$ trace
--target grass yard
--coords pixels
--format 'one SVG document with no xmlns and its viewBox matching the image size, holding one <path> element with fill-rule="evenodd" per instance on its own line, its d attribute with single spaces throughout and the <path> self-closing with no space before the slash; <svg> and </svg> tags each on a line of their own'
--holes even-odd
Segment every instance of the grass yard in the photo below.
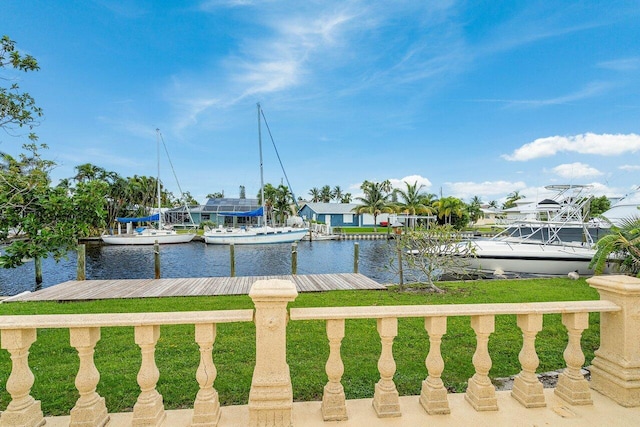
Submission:
<svg viewBox="0 0 640 427">
<path fill-rule="evenodd" d="M 340 291 L 300 294 L 290 307 L 445 304 L 589 300 L 598 299 L 598 294 L 582 280 L 550 279 L 451 282 L 439 283 L 447 290 L 443 295 L 415 291 Z M 78 367 L 77 352 L 69 343 L 69 331 L 63 330 L 38 330 L 38 340 L 31 346 L 29 361 L 36 380 L 31 394 L 42 402 L 42 408 L 46 415 L 68 414 L 78 397 L 74 382 Z M 249 296 L 220 296 L 97 301 L 68 303 L 42 302 L 0 304 L 0 315 L 19 314 L 146 312 L 207 310 L 254 308 Z M 139 348 L 134 342 L 133 328 L 103 328 L 95 353 L 95 362 L 101 374 L 98 392 L 105 397 L 110 412 L 131 411 L 139 393 L 136 378 L 141 358 Z M 198 389 L 195 374 L 199 361 L 199 351 L 193 337 L 193 325 L 161 327 L 161 336 L 156 349 L 156 362 L 160 371 L 158 387 L 168 409 L 191 407 Z M 247 404 L 255 358 L 255 326 L 251 323 L 219 324 L 213 355 L 218 374 L 214 386 L 218 391 L 222 405 Z M 295 400 L 320 400 L 327 379 L 324 370 L 329 351 L 324 321 L 291 321 L 288 326 L 288 361 L 290 366 Z M 348 399 L 371 397 L 379 377 L 377 365 L 381 347 L 375 320 L 348 320 L 341 351 L 345 368 L 342 381 Z M 425 363 L 429 345 L 423 319 L 399 319 L 399 332 L 393 347 L 397 368 L 394 379 L 401 395 L 417 395 L 427 374 Z M 475 337 L 468 317 L 453 317 L 448 319 L 448 333 L 443 337 L 442 350 L 445 366 L 442 379 L 451 391 L 463 392 L 474 371 L 471 360 L 475 349 Z M 516 374 L 520 370 L 518 355 L 523 341 L 514 316 L 497 316 L 496 332 L 490 336 L 489 349 L 493 363 L 490 376 L 496 378 Z M 562 355 L 567 343 L 567 335 L 558 315 L 545 315 L 543 331 L 538 334 L 536 346 L 540 360 L 539 372 L 563 368 L 565 364 Z M 590 328 L 583 333 L 582 345 L 588 366 L 599 343 L 599 314 L 590 314 Z M 9 352 L 0 350 L 0 408 L 6 408 L 10 396 L 4 389 L 10 370 Z"/>
</svg>

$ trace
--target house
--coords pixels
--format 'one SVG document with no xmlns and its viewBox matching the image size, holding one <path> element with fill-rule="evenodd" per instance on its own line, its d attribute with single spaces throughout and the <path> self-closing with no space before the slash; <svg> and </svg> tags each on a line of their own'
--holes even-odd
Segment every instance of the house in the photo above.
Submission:
<svg viewBox="0 0 640 427">
<path fill-rule="evenodd" d="M 217 225 L 229 225 L 236 226 L 257 224 L 258 217 L 222 215 L 222 213 L 232 213 L 237 214 L 243 212 L 248 212 L 255 211 L 261 207 L 257 198 L 211 198 L 207 200 L 206 204 L 196 209 L 191 210 L 194 221 L 199 224 L 203 222 L 211 222 Z"/>
<path fill-rule="evenodd" d="M 360 205 L 351 203 L 333 203 L 311 202 L 305 202 L 297 213 L 306 221 L 314 221 L 327 224 L 333 227 L 347 227 L 370 226 L 374 226 L 374 216 L 370 214 L 356 214 L 355 209 Z M 381 214 L 376 217 L 377 225 L 379 225 L 383 222 L 389 222 L 389 214 Z"/>
</svg>

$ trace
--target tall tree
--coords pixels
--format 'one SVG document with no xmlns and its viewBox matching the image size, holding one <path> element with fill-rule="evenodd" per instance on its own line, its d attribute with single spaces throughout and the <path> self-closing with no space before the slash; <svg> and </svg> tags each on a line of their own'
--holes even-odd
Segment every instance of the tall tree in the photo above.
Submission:
<svg viewBox="0 0 640 427">
<path fill-rule="evenodd" d="M 339 203 L 343 203 L 350 204 L 353 198 L 351 193 L 344 193 L 341 198 Z"/>
<path fill-rule="evenodd" d="M 522 195 L 518 191 L 514 191 L 506 196 L 508 197 L 502 207 L 504 209 L 508 209 L 516 206 L 516 202 L 526 197 Z"/>
<path fill-rule="evenodd" d="M 364 181 L 360 187 L 364 194 L 362 197 L 356 197 L 356 199 L 360 204 L 353 209 L 356 213 L 360 214 L 367 213 L 373 215 L 374 219 L 374 231 L 377 231 L 377 216 L 382 213 L 389 213 L 393 212 L 393 207 L 390 205 L 388 200 L 390 195 L 391 187 L 390 181 L 386 180 L 382 182 L 376 182 Z"/>
<path fill-rule="evenodd" d="M 473 223 L 477 222 L 482 216 L 482 207 L 481 209 L 482 203 L 480 196 L 474 196 L 471 200 L 468 206 L 468 211 L 470 218 Z"/>
<path fill-rule="evenodd" d="M 317 187 L 313 187 L 309 192 L 309 194 L 311 197 L 311 202 L 316 203 L 320 201 L 320 191 Z"/>
<path fill-rule="evenodd" d="M 35 101 L 27 92 L 21 92 L 19 85 L 12 79 L 3 75 L 0 78 L 3 81 L 14 81 L 9 87 L 0 87 L 0 128 L 11 134 L 15 134 L 18 128 L 28 127 L 30 131 L 37 123 L 37 118 L 42 117 L 42 109 L 36 106 Z M 5 35 L 0 40 L 0 69 L 5 68 L 11 68 L 18 71 L 26 72 L 39 70 L 38 64 L 35 58 L 30 55 L 22 55 L 15 47 L 15 42 Z M 37 136 L 31 132 L 28 137 L 33 141 L 37 140 Z"/>
<path fill-rule="evenodd" d="M 453 197 L 444 197 L 433 203 L 437 209 L 437 214 L 439 218 L 443 219 L 445 224 L 452 225 L 454 216 L 461 217 L 464 212 L 464 202 L 457 198 Z"/>
<path fill-rule="evenodd" d="M 324 203 L 329 203 L 331 200 L 333 196 L 332 195 L 331 187 L 328 185 L 326 185 L 321 188 L 320 193 L 320 201 Z"/>
<path fill-rule="evenodd" d="M 24 146 L 25 152 L 17 159 L 6 156 L 10 166 L 0 173 L 0 240 L 5 239 L 10 235 L 20 236 L 25 239 L 13 240 L 0 259 L 0 264 L 7 269 L 20 265 L 28 258 L 41 259 L 52 255 L 57 261 L 77 246 L 77 238 L 89 235 L 93 226 L 104 226 L 104 202 L 108 187 L 105 183 L 98 181 L 80 183 L 70 195 L 68 187 L 51 185 L 50 172 L 55 165 L 53 161 L 43 159 L 38 150 L 47 146 L 31 143 Z"/>
<path fill-rule="evenodd" d="M 331 194 L 333 199 L 337 201 L 339 203 L 343 196 L 343 192 L 340 186 L 339 185 L 335 185 L 333 189 Z"/>
<path fill-rule="evenodd" d="M 420 190 L 425 186 L 421 185 L 418 185 L 417 180 L 413 185 L 405 182 L 405 189 L 398 189 L 394 190 L 394 193 L 398 194 L 402 200 L 402 202 L 397 202 L 396 207 L 397 211 L 411 216 L 422 215 L 429 215 L 435 212 L 434 208 L 424 203 L 426 199 L 424 194 Z M 408 225 L 415 227 L 417 221 L 414 217 Z"/>
</svg>

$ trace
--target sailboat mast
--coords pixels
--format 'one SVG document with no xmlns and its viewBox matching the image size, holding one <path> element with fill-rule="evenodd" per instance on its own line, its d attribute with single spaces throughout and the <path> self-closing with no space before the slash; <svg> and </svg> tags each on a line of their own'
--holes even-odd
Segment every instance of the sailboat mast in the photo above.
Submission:
<svg viewBox="0 0 640 427">
<path fill-rule="evenodd" d="M 268 226 L 267 225 L 267 220 L 265 204 L 264 191 L 263 166 L 262 144 L 261 133 L 261 108 L 260 103 L 257 103 L 258 121 L 259 150 L 260 170 L 260 175 L 261 197 L 261 202 L 263 210 L 263 219 L 264 227 Z"/>
<path fill-rule="evenodd" d="M 158 213 L 158 230 L 162 230 L 162 222 L 161 203 L 161 199 L 160 176 L 160 131 L 157 127 L 156 131 L 157 133 L 157 175 L 156 179 L 157 189 Z"/>
</svg>

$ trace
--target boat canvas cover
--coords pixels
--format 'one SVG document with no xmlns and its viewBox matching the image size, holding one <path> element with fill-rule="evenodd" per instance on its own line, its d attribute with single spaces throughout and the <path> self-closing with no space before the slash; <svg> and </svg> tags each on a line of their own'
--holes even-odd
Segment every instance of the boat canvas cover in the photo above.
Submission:
<svg viewBox="0 0 640 427">
<path fill-rule="evenodd" d="M 258 209 L 252 211 L 238 212 L 217 212 L 217 215 L 222 216 L 243 217 L 259 217 L 263 215 L 263 207 L 259 207 Z"/>
<path fill-rule="evenodd" d="M 155 214 L 150 216 L 145 217 L 131 218 L 116 218 L 117 221 L 121 223 L 143 222 L 156 221 L 160 220 L 159 219 L 159 214 Z"/>
</svg>

